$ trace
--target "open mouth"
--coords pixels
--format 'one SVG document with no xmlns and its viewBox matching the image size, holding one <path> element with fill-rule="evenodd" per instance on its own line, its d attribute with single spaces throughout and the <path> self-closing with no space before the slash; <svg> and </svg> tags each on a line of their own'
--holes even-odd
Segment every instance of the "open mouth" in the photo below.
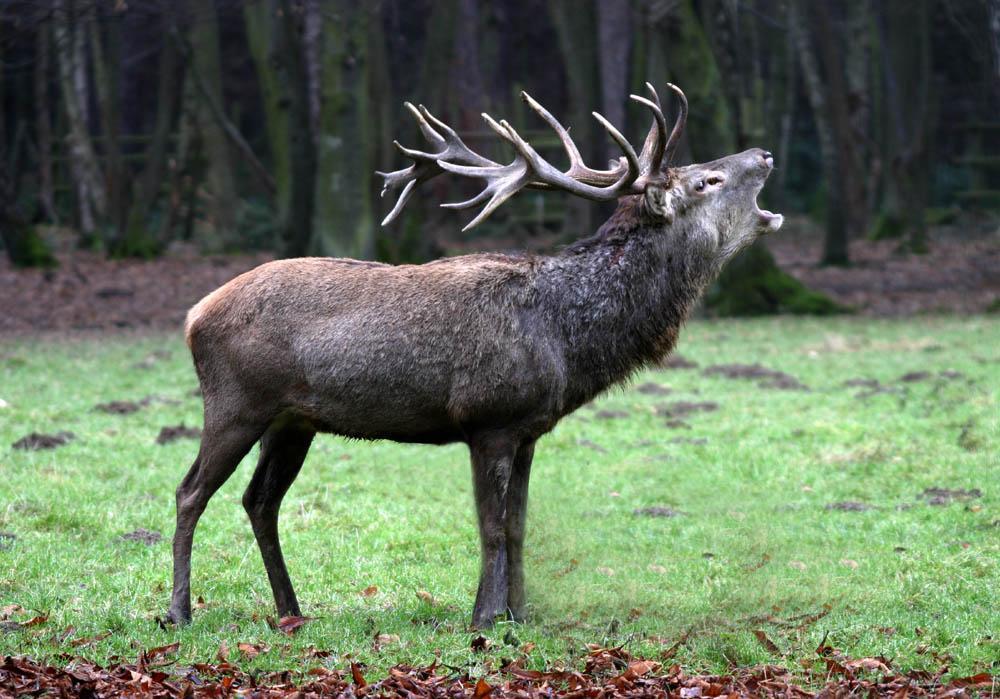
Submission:
<svg viewBox="0 0 1000 699">
<path fill-rule="evenodd" d="M 758 227 L 762 233 L 769 233 L 777 231 L 783 225 L 783 216 L 764 209 L 761 209 L 757 203 L 755 195 L 754 200 L 754 210 L 758 218 Z M 774 168 L 774 160 L 771 152 L 763 152 L 764 163 L 767 173 L 764 180 Z M 763 182 L 761 182 L 761 190 L 763 187 Z M 760 189 L 757 193 L 759 196 Z"/>
<path fill-rule="evenodd" d="M 771 233 L 777 231 L 783 225 L 783 215 L 774 213 L 768 210 L 760 208 L 756 200 L 759 195 L 760 189 L 754 197 L 754 212 L 758 218 L 758 227 L 761 233 Z M 763 183 L 761 183 L 761 190 L 763 187 Z"/>
<path fill-rule="evenodd" d="M 768 210 L 760 209 L 755 203 L 755 212 L 758 217 L 758 224 L 762 233 L 769 233 L 777 231 L 783 225 L 783 215 L 774 213 Z"/>
</svg>

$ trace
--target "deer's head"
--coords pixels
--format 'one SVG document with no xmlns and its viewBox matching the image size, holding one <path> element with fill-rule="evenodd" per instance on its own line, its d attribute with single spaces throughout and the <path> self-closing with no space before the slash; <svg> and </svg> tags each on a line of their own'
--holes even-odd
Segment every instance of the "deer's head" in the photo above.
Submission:
<svg viewBox="0 0 1000 699">
<path fill-rule="evenodd" d="M 392 188 L 402 187 L 402 193 L 383 225 L 394 220 L 419 184 L 445 171 L 486 181 L 483 191 L 468 201 L 441 206 L 458 209 L 485 205 L 463 231 L 480 223 L 509 198 L 524 188 L 565 191 L 595 201 L 608 201 L 641 194 L 640 205 L 645 220 L 654 226 L 662 226 L 664 236 L 682 236 L 694 252 L 722 262 L 764 233 L 776 231 L 782 224 L 784 217 L 759 208 L 756 199 L 774 165 L 772 154 L 757 148 L 706 163 L 675 167 L 670 164 L 687 119 L 687 102 L 682 90 L 668 83 L 679 99 L 680 107 L 676 121 L 669 133 L 657 93 L 647 82 L 650 98 L 632 95 L 631 99 L 650 109 L 654 119 L 639 155 L 622 134 L 601 115 L 593 113 L 624 153 L 615 166 L 605 171 L 587 167 L 567 130 L 551 114 L 525 92 L 521 97 L 559 136 L 571 164 L 564 172 L 547 162 L 505 121 L 482 114 L 489 127 L 516 150 L 515 160 L 505 166 L 473 152 L 452 129 L 429 113 L 425 107 L 406 104 L 435 152 L 408 149 L 395 142 L 398 149 L 415 162 L 406 169 L 380 174 L 384 179 L 383 195 Z"/>
<path fill-rule="evenodd" d="M 678 232 L 684 231 L 701 252 L 724 261 L 762 235 L 778 230 L 784 221 L 782 216 L 760 208 L 756 200 L 774 166 L 772 153 L 760 149 L 752 149 L 714 161 L 671 168 L 669 183 L 662 187 L 652 184 L 646 187 L 642 204 L 649 216 L 661 219 Z"/>
</svg>

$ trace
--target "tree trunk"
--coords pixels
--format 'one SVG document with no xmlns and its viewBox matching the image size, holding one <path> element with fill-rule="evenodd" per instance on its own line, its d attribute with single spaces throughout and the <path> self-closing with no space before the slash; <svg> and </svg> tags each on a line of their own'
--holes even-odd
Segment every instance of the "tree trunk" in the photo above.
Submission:
<svg viewBox="0 0 1000 699">
<path fill-rule="evenodd" d="M 200 100 L 197 95 L 198 90 L 191 75 L 191 66 L 189 63 L 184 66 L 188 73 L 180 92 L 179 102 L 180 108 L 175 165 L 171 170 L 169 202 L 165 219 L 160 235 L 161 240 L 175 238 L 185 241 L 193 240 L 194 221 L 197 211 L 197 191 L 203 181 L 205 169 L 204 154 L 201 147 L 196 115 Z M 181 231 L 176 235 L 172 232 L 179 226 Z"/>
<path fill-rule="evenodd" d="M 871 135 L 872 127 L 872 35 L 873 29 L 871 0 L 856 0 L 848 4 L 846 35 L 844 43 L 846 47 L 846 59 L 845 74 L 847 88 L 848 134 L 850 141 L 850 172 L 848 184 L 852 204 L 848 213 L 851 233 L 858 234 L 868 230 L 878 183 L 876 176 L 878 169 L 873 146 L 875 142 Z"/>
<path fill-rule="evenodd" d="M 779 208 L 784 208 L 789 201 L 787 184 L 791 161 L 791 146 L 798 99 L 798 53 L 792 32 L 787 32 L 784 49 L 785 74 L 783 83 L 784 97 L 778 116 L 780 123 L 778 146 L 776 154 L 778 166 L 774 185 Z"/>
<path fill-rule="evenodd" d="M 328 18 L 325 24 L 322 67 L 323 89 L 322 134 L 316 178 L 317 203 L 316 212 L 316 250 L 323 255 L 370 258 L 374 255 L 374 220 L 370 184 L 373 170 L 368 145 L 372 133 L 367 79 L 369 21 L 374 21 L 369 8 L 352 0 L 338 0 L 338 19 Z"/>
<path fill-rule="evenodd" d="M 620 130 L 626 130 L 626 114 L 628 75 L 628 58 L 632 41 L 631 3 L 627 0 L 603 0 L 597 4 L 597 13 L 601 99 L 601 110 L 604 116 Z M 604 150 L 605 158 L 617 161 L 621 154 L 620 148 L 610 141 Z"/>
<path fill-rule="evenodd" d="M 48 267 L 56 265 L 56 261 L 45 244 L 17 207 L 16 186 L 8 167 L 8 160 L 4 144 L 0 141 L 0 239 L 3 243 L 7 255 L 12 264 L 17 267 Z"/>
<path fill-rule="evenodd" d="M 196 118 L 207 160 L 206 186 L 210 194 L 207 207 L 208 218 L 212 227 L 205 242 L 208 248 L 223 249 L 235 248 L 239 243 L 236 227 L 239 211 L 239 200 L 235 185 L 229 142 L 225 131 L 214 113 L 211 103 L 224 112 L 224 104 L 221 86 L 221 66 L 216 9 L 214 0 L 191 0 L 191 10 L 197 21 L 192 22 L 189 34 L 192 51 L 192 63 L 200 84 L 207 94 L 202 95 Z"/>
<path fill-rule="evenodd" d="M 458 13 L 458 0 L 435 0 L 427 18 L 418 78 L 413 82 L 396 81 L 401 88 L 401 98 L 426 105 L 431 112 L 441 117 L 446 117 L 455 101 L 454 90 L 449 89 L 449 79 L 455 60 L 455 37 Z M 394 249 L 396 260 L 421 261 L 440 256 L 442 247 L 435 232 L 441 228 L 454 226 L 453 214 L 440 208 L 437 203 L 452 184 L 441 177 L 429 184 L 427 196 L 415 198 L 387 233 L 391 237 L 386 244 Z M 408 141 L 400 138 L 400 142 L 421 142 L 421 137 L 412 119 L 396 104 L 393 110 L 399 130 L 395 133 L 407 136 Z M 384 199 L 379 211 L 387 212 L 389 207 Z M 393 154 L 393 162 L 398 162 L 398 152 Z M 388 170 L 396 169 L 394 163 Z"/>
<path fill-rule="evenodd" d="M 455 59 L 452 65 L 451 81 L 455 88 L 458 109 L 454 125 L 460 133 L 480 128 L 482 121 L 480 115 L 487 109 L 486 98 L 487 94 L 480 64 L 479 47 L 479 0 L 459 0 L 456 30 L 454 34 L 455 48 Z"/>
<path fill-rule="evenodd" d="M 89 17 L 87 23 L 94 69 L 94 83 L 96 88 L 104 140 L 105 172 L 107 180 L 108 217 L 116 236 L 120 236 L 125 222 L 127 197 L 125 171 L 120 142 L 121 120 L 120 107 L 121 25 L 122 19 L 119 13 L 114 12 L 105 21 L 107 28 L 107 47 L 103 45 L 98 23 L 93 16 Z"/>
<path fill-rule="evenodd" d="M 396 122 L 395 113 L 399 105 L 394 91 L 383 18 L 376 12 L 369 23 L 369 54 L 368 87 L 374 132 L 370 137 L 371 164 L 379 171 L 391 171 L 397 168 L 396 161 L 399 152 L 391 145 L 395 135 Z M 375 258 L 384 261 L 398 263 L 423 261 L 414 255 L 421 247 L 416 245 L 401 246 L 397 237 L 385 229 L 375 227 Z M 372 178 L 369 189 L 375 220 L 380 221 L 378 200 L 381 188 L 377 178 Z"/>
<path fill-rule="evenodd" d="M 570 105 L 568 125 L 572 130 L 573 138 L 585 160 L 600 167 L 605 163 L 597 163 L 594 156 L 605 151 L 602 145 L 598 150 L 593 117 L 589 114 L 599 102 L 597 53 L 595 49 L 598 39 L 594 3 L 575 3 L 569 0 L 549 0 L 550 15 L 554 24 L 566 74 Z M 577 238 L 591 233 L 594 227 L 593 204 L 575 197 L 567 201 L 563 235 L 568 238 Z"/>
<path fill-rule="evenodd" d="M 988 40 L 991 51 L 993 63 L 992 82 L 994 95 L 994 99 L 1000 102 L 1000 0 L 988 0 Z"/>
<path fill-rule="evenodd" d="M 5 37 L 3 33 L 3 26 L 0 22 L 0 148 L 4 148 L 7 142 L 6 129 L 6 111 L 4 107 L 5 103 L 5 90 L 6 82 L 4 74 L 4 55 Z"/>
<path fill-rule="evenodd" d="M 310 252 L 315 211 L 317 160 L 315 141 L 310 122 L 310 91 L 303 42 L 303 28 L 301 19 L 293 10 L 291 0 L 281 0 L 281 15 L 278 30 L 281 34 L 285 59 L 282 66 L 289 91 L 289 148 L 291 167 L 290 175 L 289 206 L 283 225 L 283 252 L 286 257 L 302 256 Z"/>
<path fill-rule="evenodd" d="M 929 200 L 930 143 L 935 121 L 931 97 L 932 88 L 930 18 L 930 0 L 914 0 L 904 6 L 888 2 L 878 18 L 882 69 L 886 99 L 886 138 L 885 199 L 872 237 L 887 237 L 906 234 L 902 247 L 912 252 L 927 252 L 925 213 Z"/>
<path fill-rule="evenodd" d="M 285 221 L 288 211 L 291 182 L 291 162 L 289 150 L 290 140 L 288 121 L 288 103 L 287 82 L 282 80 L 283 70 L 279 67 L 285 58 L 282 54 L 281 21 L 277 17 L 276 0 L 261 0 L 244 4 L 244 16 L 247 28 L 247 39 L 254 63 L 264 111 L 264 119 L 268 145 L 270 150 L 270 162 L 276 186 L 276 203 L 277 221 Z"/>
<path fill-rule="evenodd" d="M 677 101 L 668 94 L 664 95 L 663 85 L 668 79 L 683 86 L 691 105 L 701 105 L 697 129 L 688 129 L 682 140 L 675 162 L 706 161 L 732 153 L 737 149 L 736 116 L 732 111 L 729 99 L 719 99 L 720 93 L 726 95 L 722 73 L 718 63 L 722 53 L 714 50 L 705 22 L 700 20 L 692 0 L 683 0 L 675 7 L 676 16 L 654 14 L 648 18 L 653 22 L 649 36 L 650 54 L 647 63 L 647 73 L 670 109 Z M 677 37 L 666 35 L 672 25 L 677 27 Z"/>
<path fill-rule="evenodd" d="M 104 180 L 89 133 L 86 112 L 89 99 L 89 90 L 85 68 L 84 39 L 83 23 L 73 13 L 73 0 L 53 0 L 53 12 L 55 47 L 58 60 L 61 94 L 68 123 L 68 140 L 71 172 L 77 199 L 80 227 L 85 241 L 93 237 L 99 220 L 103 220 L 108 207 L 103 186 Z"/>
<path fill-rule="evenodd" d="M 34 77 L 35 124 L 38 146 L 39 199 L 46 218 L 53 223 L 58 223 L 58 215 L 55 205 L 53 186 L 52 159 L 52 139 L 49 91 L 50 55 L 51 45 L 49 24 L 41 21 L 38 26 L 36 41 Z"/>
<path fill-rule="evenodd" d="M 151 140 L 146 150 L 144 168 L 133 191 L 132 204 L 128 211 L 123 231 L 118 247 L 112 252 L 117 256 L 149 257 L 157 253 L 166 243 L 171 227 L 164 225 L 157 236 L 151 235 L 148 218 L 150 211 L 159 197 L 165 176 L 170 137 L 177 115 L 183 77 L 180 64 L 177 42 L 165 38 L 160 54 L 156 120 Z M 173 36 L 178 30 L 173 6 L 164 6 L 163 20 L 165 37 Z"/>
<path fill-rule="evenodd" d="M 305 66 L 309 96 L 308 105 L 309 109 L 310 131 L 317 147 L 320 131 L 321 101 L 321 55 L 323 19 L 321 9 L 321 0 L 303 0 L 303 30 L 302 34 L 303 50 L 303 58 Z"/>
<path fill-rule="evenodd" d="M 819 140 L 824 172 L 824 182 L 826 190 L 826 219 L 823 254 L 820 264 L 845 265 L 849 263 L 847 219 L 845 209 L 848 204 L 844 189 L 848 169 L 845 163 L 845 143 L 839 138 L 846 126 L 846 97 L 842 74 L 837 65 L 831 65 L 835 57 L 830 38 L 820 39 L 821 48 L 827 61 L 825 80 L 820 70 L 819 61 L 813 51 L 815 39 L 809 31 L 808 17 L 800 0 L 791 0 L 789 15 L 789 25 L 795 41 Z M 828 33 L 829 26 L 817 33 L 824 35 Z"/>
</svg>

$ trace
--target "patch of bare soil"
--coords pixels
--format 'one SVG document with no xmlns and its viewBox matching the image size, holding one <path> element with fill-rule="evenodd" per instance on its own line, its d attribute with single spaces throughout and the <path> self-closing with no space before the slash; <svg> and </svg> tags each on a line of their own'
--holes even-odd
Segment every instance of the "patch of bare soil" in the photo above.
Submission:
<svg viewBox="0 0 1000 699">
<path fill-rule="evenodd" d="M 75 438 L 74 433 L 66 431 L 61 431 L 54 434 L 46 434 L 33 432 L 11 444 L 14 449 L 27 450 L 39 450 L 52 449 L 66 444 Z"/>
<path fill-rule="evenodd" d="M 702 373 L 708 376 L 717 375 L 732 379 L 744 379 L 757 380 L 759 387 L 780 390 L 799 390 L 808 391 L 809 389 L 796 378 L 784 372 L 767 368 L 759 364 L 729 364 L 708 366 Z"/>
<path fill-rule="evenodd" d="M 0 254 L 0 335 L 124 330 L 128 329 L 179 330 L 188 309 L 206 294 L 241 273 L 273 258 L 269 253 L 205 257 L 183 250 L 152 261 L 106 259 L 103 255 L 81 251 L 58 254 L 60 266 L 52 270 L 17 270 Z M 766 239 L 781 266 L 810 286 L 867 315 L 898 316 L 929 312 L 982 312 L 1000 296 L 1000 231 L 979 222 L 979 231 L 969 235 L 970 224 L 931 231 L 929 255 L 898 255 L 896 242 L 852 241 L 850 268 L 817 268 L 823 242 L 816 226 L 801 217 L 788 217 L 782 234 Z M 669 369 L 697 368 L 697 364 L 679 355 L 670 355 L 660 365 Z M 551 240 L 525 241 L 532 251 L 551 253 L 556 247 Z"/>
<path fill-rule="evenodd" d="M 113 401 L 96 405 L 94 409 L 100 412 L 123 415 L 135 413 L 149 403 L 144 402 L 122 401 Z"/>
<path fill-rule="evenodd" d="M 673 419 L 681 418 L 697 412 L 712 412 L 718 410 L 719 404 L 713 401 L 699 402 L 678 401 L 671 403 L 658 405 L 656 408 L 656 413 L 661 416 Z"/>
<path fill-rule="evenodd" d="M 818 267 L 822 248 L 822 237 L 816 226 L 802 217 L 791 216 L 779 234 L 765 239 L 779 265 L 812 288 L 825 293 L 838 302 L 870 316 L 904 316 L 929 312 L 982 313 L 1000 297 L 1000 230 L 994 221 L 967 221 L 951 226 L 941 226 L 930 229 L 929 253 L 920 255 L 898 253 L 899 245 L 896 241 L 874 242 L 862 239 L 852 240 L 849 247 L 850 268 Z"/>
<path fill-rule="evenodd" d="M 932 505 L 941 506 L 947 505 L 955 501 L 966 501 L 972 499 L 977 499 L 982 497 L 982 492 L 979 488 L 967 489 L 952 489 L 941 487 L 926 488 L 922 493 L 920 497 L 926 499 L 928 504 Z"/>
<path fill-rule="evenodd" d="M 873 506 L 866 503 L 854 501 L 843 501 L 841 502 L 830 503 L 825 506 L 826 510 L 834 511 L 855 512 L 863 512 L 875 509 Z"/>
<path fill-rule="evenodd" d="M 135 541 L 140 542 L 148 546 L 158 543 L 162 540 L 163 535 L 156 531 L 140 528 L 122 535 L 118 538 L 123 541 Z"/>
<path fill-rule="evenodd" d="M 156 439 L 156 443 L 161 445 L 181 439 L 200 439 L 202 433 L 200 429 L 196 428 L 191 428 L 182 424 L 175 426 L 166 426 L 162 428 Z"/>
<path fill-rule="evenodd" d="M 699 365 L 681 355 L 675 353 L 667 356 L 660 361 L 659 366 L 660 368 L 669 369 L 690 369 L 697 368 Z"/>
<path fill-rule="evenodd" d="M 658 518 L 669 518 L 686 515 L 686 513 L 667 506 L 653 506 L 649 507 L 639 508 L 633 511 L 633 515 Z"/>
<path fill-rule="evenodd" d="M 128 260 L 110 260 L 96 253 L 77 251 L 59 256 L 60 266 L 50 271 L 13 269 L 4 255 L 0 255 L 0 335 L 31 334 L 42 332 L 77 332 L 134 329 L 179 330 L 188 309 L 205 295 L 232 278 L 272 258 L 267 254 L 203 257 L 187 254 L 166 256 L 152 261 Z"/>
<path fill-rule="evenodd" d="M 626 411 L 618 410 L 608 410 L 600 410 L 594 413 L 594 418 L 602 420 L 608 420 L 628 418 L 631 414 Z"/>
<path fill-rule="evenodd" d="M 851 388 L 861 387 L 871 389 L 873 389 L 881 387 L 881 383 L 877 379 L 869 378 L 854 378 L 843 382 L 844 387 L 853 387 Z"/>
<path fill-rule="evenodd" d="M 890 386 L 882 384 L 879 380 L 866 378 L 856 378 L 844 382 L 843 386 L 850 388 L 860 388 L 864 389 L 855 394 L 854 399 L 863 400 L 879 394 L 894 394 L 905 395 L 905 390 L 898 387 Z"/>
<path fill-rule="evenodd" d="M 80 658 L 61 657 L 65 667 L 52 666 L 21 657 L 7 656 L 0 665 L 0 695 L 86 697 L 144 696 L 160 698 L 240 696 L 271 697 L 365 696 L 469 699 L 599 697 L 610 699 L 629 697 L 781 697 L 797 699 L 808 697 L 963 697 L 995 690 L 997 678 L 985 673 L 945 680 L 946 667 L 934 672 L 905 670 L 893 667 L 892 661 L 883 657 L 851 659 L 822 642 L 814 659 L 805 659 L 794 670 L 774 665 L 737 668 L 726 675 L 688 675 L 679 664 L 666 665 L 685 639 L 681 639 L 657 661 L 633 658 L 623 647 L 609 648 L 591 645 L 583 669 L 526 670 L 518 658 L 477 678 L 458 668 L 433 665 L 421 667 L 396 665 L 382 678 L 365 677 L 365 666 L 351 661 L 345 669 L 332 669 L 320 661 L 335 654 L 316 650 L 309 668 L 265 674 L 245 672 L 227 660 L 229 649 L 220 647 L 217 664 L 199 663 L 189 667 L 178 666 L 169 658 L 179 650 L 180 642 L 142 652 L 135 663 L 118 662 L 106 668 Z M 775 654 L 781 649 L 761 631 L 754 632 L 760 642 Z M 487 644 L 479 636 L 473 642 L 474 653 L 484 651 Z"/>
<path fill-rule="evenodd" d="M 599 453 L 606 454 L 608 453 L 608 450 L 602 446 L 590 440 L 586 439 L 578 439 L 576 443 L 580 446 L 591 449 Z"/>
<path fill-rule="evenodd" d="M 669 395 L 672 391 L 670 388 L 654 382 L 645 382 L 635 387 L 635 390 L 640 393 L 646 395 L 653 395 L 658 396 Z"/>
<path fill-rule="evenodd" d="M 670 429 L 691 429 L 691 425 L 682 420 L 678 419 L 669 419 L 664 422 L 665 426 Z"/>
<path fill-rule="evenodd" d="M 126 415 L 134 413 L 154 403 L 170 405 L 176 405 L 181 402 L 176 399 L 161 396 L 151 395 L 143 398 L 137 401 L 112 401 L 99 404 L 94 407 L 96 411 L 109 414 Z"/>
<path fill-rule="evenodd" d="M 705 445 L 709 442 L 707 438 L 702 438 L 677 437 L 666 441 L 672 444 L 677 444 L 696 445 L 698 446 Z"/>
</svg>

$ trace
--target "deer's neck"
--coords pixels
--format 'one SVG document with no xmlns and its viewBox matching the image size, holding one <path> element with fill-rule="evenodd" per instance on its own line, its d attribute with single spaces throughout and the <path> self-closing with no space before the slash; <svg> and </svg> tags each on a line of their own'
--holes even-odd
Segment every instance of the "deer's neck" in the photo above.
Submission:
<svg viewBox="0 0 1000 699">
<path fill-rule="evenodd" d="M 683 229 L 667 230 L 644 224 L 636 205 L 622 204 L 594 237 L 573 246 L 557 257 L 549 258 L 541 280 L 542 292 L 554 323 L 561 331 L 567 369 L 567 408 L 573 409 L 609 387 L 626 379 L 635 371 L 664 357 L 675 345 L 680 327 L 715 271 L 709 258 L 692 254 Z"/>
</svg>

